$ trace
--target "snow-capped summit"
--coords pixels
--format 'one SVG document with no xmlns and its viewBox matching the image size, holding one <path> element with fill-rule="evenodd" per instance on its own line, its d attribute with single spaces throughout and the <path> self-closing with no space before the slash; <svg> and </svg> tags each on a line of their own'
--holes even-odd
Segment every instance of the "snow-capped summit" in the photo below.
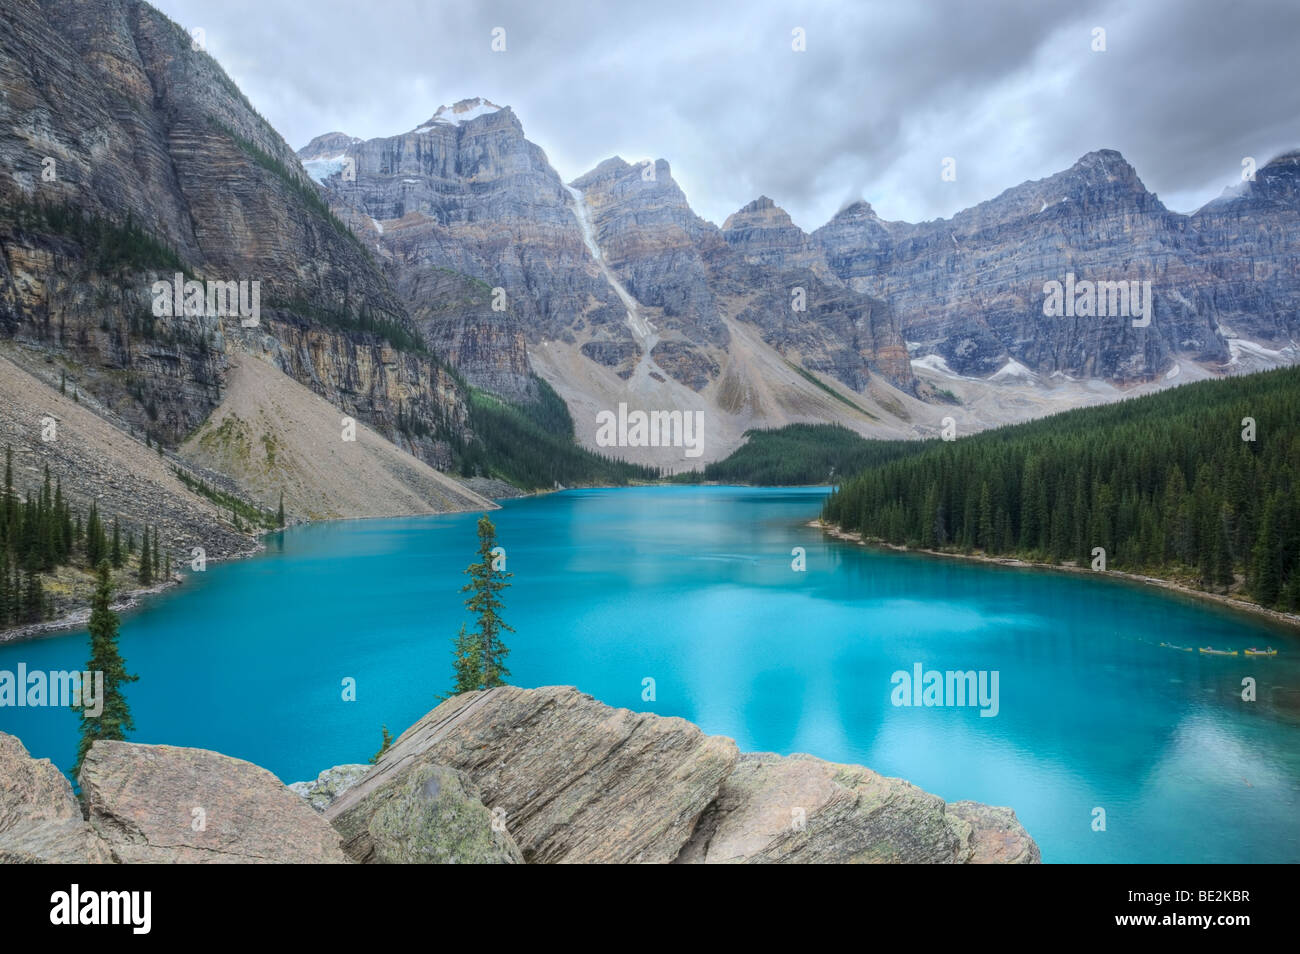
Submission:
<svg viewBox="0 0 1300 954">
<path fill-rule="evenodd" d="M 440 125 L 457 125 L 497 112 L 503 108 L 483 98 L 476 97 L 462 100 L 450 106 L 446 105 L 441 106 L 428 121 L 412 131 L 417 134 L 428 132 Z"/>
</svg>

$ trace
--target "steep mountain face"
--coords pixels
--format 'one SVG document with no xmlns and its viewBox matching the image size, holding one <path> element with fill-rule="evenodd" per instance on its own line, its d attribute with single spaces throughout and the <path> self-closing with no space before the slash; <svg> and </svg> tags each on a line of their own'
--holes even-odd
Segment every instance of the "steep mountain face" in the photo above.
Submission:
<svg viewBox="0 0 1300 954">
<path fill-rule="evenodd" d="M 0 331 L 31 351 L 59 357 L 79 383 L 137 428 L 175 446 L 221 401 L 231 349 L 260 353 L 333 404 L 396 439 L 398 408 L 426 424 L 408 446 L 427 462 L 449 465 L 449 439 L 464 433 L 465 403 L 454 378 L 427 353 L 411 347 L 412 321 L 379 264 L 347 227 L 332 216 L 294 154 L 183 29 L 140 0 L 16 0 L 0 10 L 0 199 Z M 156 315 L 152 283 L 178 274 L 201 281 L 260 283 L 260 322 L 247 328 L 236 315 Z"/>
<path fill-rule="evenodd" d="M 1256 171 L 1254 180 L 1243 183 L 1194 213 L 1188 223 L 1188 238 L 1205 263 L 1201 286 L 1236 361 L 1243 356 L 1243 339 L 1276 347 L 1293 346 L 1300 335 L 1300 149 L 1277 157 Z"/>
<path fill-rule="evenodd" d="M 631 165 L 615 157 L 566 186 L 538 147 L 527 140 L 513 111 L 479 98 L 440 108 L 429 120 L 407 134 L 361 142 L 339 132 L 317 137 L 298 154 L 305 168 L 325 188 L 332 206 L 384 263 L 393 285 L 427 339 L 474 384 L 517 399 L 529 397 L 534 367 L 574 406 L 579 440 L 595 447 L 594 415 L 625 402 L 635 407 L 699 411 L 713 417 L 710 459 L 734 448 L 746 428 L 802 420 L 841 420 L 845 403 L 816 374 L 858 394 L 876 385 L 911 395 L 915 387 L 900 329 L 891 309 L 839 280 L 805 235 L 801 252 L 781 253 L 782 235 L 772 236 L 768 255 L 758 255 L 761 228 L 736 229 L 734 249 L 727 233 L 695 215 L 665 161 Z M 625 455 L 641 462 L 673 467 L 656 452 Z M 897 415 L 883 430 L 910 432 L 911 425 Z M 871 414 L 849 414 L 857 425 L 873 429 Z"/>
<path fill-rule="evenodd" d="M 751 264 L 776 268 L 779 272 L 801 267 L 810 269 L 822 279 L 835 282 L 836 278 L 828 266 L 824 250 L 796 225 L 787 213 L 766 196 L 761 196 L 727 218 L 722 227 L 724 237 L 730 247 L 737 250 Z"/>
<path fill-rule="evenodd" d="M 526 139 L 514 112 L 477 99 L 441 108 L 429 121 L 403 135 L 352 143 L 340 133 L 318 138 L 299 154 L 355 228 L 361 229 L 387 263 L 396 286 L 431 340 L 454 346 L 449 356 L 470 381 L 513 397 L 525 397 L 531 384 L 526 342 L 558 337 L 569 341 L 584 330 L 600 338 L 600 328 L 622 322 L 622 307 L 590 259 L 563 184 L 540 149 Z M 453 314 L 429 296 L 449 291 L 447 270 L 475 280 L 457 292 L 468 301 L 472 314 Z M 485 326 L 476 319 L 492 315 Z"/>
<path fill-rule="evenodd" d="M 866 202 L 853 203 L 812 235 L 834 273 L 849 284 L 892 302 L 917 357 L 934 353 L 956 374 L 983 376 L 1020 365 L 1032 373 L 1133 382 L 1170 374 L 1178 357 L 1220 368 L 1232 359 L 1231 334 L 1287 345 L 1295 339 L 1300 237 L 1296 230 L 1295 156 L 1281 158 L 1260 170 L 1254 183 L 1189 217 L 1168 211 L 1118 152 L 1103 150 L 1086 155 L 1068 171 L 1013 188 L 950 219 L 915 224 L 881 221 Z M 1136 327 L 1126 315 L 1049 317 L 1044 314 L 1044 283 L 1065 282 L 1070 273 L 1079 281 L 1150 281 L 1154 309 L 1149 327 Z"/>
<path fill-rule="evenodd" d="M 875 373 L 903 391 L 912 391 L 913 381 L 899 327 L 887 305 L 850 289 L 830 272 L 821 253 L 766 196 L 730 217 L 722 230 L 693 214 L 666 161 L 632 166 L 616 158 L 605 162 L 573 183 L 591 212 L 598 242 L 610 266 L 648 313 L 659 338 L 651 352 L 658 365 L 674 378 L 698 391 L 720 374 L 720 355 L 709 355 L 709 345 L 725 353 L 729 342 L 726 320 L 734 319 L 756 327 L 764 342 L 785 358 L 861 392 Z"/>
</svg>

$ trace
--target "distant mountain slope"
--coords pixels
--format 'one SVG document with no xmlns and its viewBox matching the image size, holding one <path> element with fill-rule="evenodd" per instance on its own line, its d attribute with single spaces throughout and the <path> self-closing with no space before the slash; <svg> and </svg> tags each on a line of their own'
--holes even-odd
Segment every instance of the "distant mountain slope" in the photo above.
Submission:
<svg viewBox="0 0 1300 954">
<path fill-rule="evenodd" d="M 374 257 L 341 221 L 335 218 L 288 146 L 256 112 L 213 59 L 197 48 L 183 29 L 140 0 L 12 0 L 0 14 L 0 333 L 48 349 L 82 366 L 82 384 L 138 427 L 174 446 L 222 400 L 230 355 L 243 349 L 266 354 L 286 373 L 391 438 L 402 440 L 396 429 L 398 406 L 428 426 L 408 447 L 428 462 L 449 467 L 451 439 L 465 436 L 464 394 L 437 361 L 418 347 L 418 330 Z M 203 315 L 155 316 L 151 287 L 179 272 L 198 280 L 259 282 L 260 325 L 245 328 L 237 317 Z"/>
<path fill-rule="evenodd" d="M 1243 352 L 1281 351 L 1274 364 L 1300 359 L 1300 192 L 1296 186 L 1300 153 L 1281 156 L 1259 169 L 1254 180 L 1189 217 L 1167 210 L 1117 151 L 1102 150 L 1087 154 L 1068 170 L 1038 181 L 1026 182 L 950 218 L 915 224 L 882 221 L 865 201 L 852 204 L 811 235 L 835 273 L 852 285 L 892 302 L 916 357 L 937 354 L 956 375 L 987 376 L 1015 362 L 1036 374 L 1096 378 L 1121 384 L 1158 378 L 1185 358 L 1219 371 L 1232 370 Z M 1136 328 L 1127 317 L 1046 317 L 1043 311 L 1045 281 L 1065 282 L 1069 272 L 1081 281 L 1150 281 L 1155 306 L 1150 327 Z"/>
<path fill-rule="evenodd" d="M 180 455 L 193 463 L 231 476 L 249 496 L 268 509 L 276 509 L 281 491 L 287 513 L 312 519 L 388 516 L 493 509 L 497 506 L 390 443 L 363 424 L 355 425 L 355 440 L 345 440 L 343 416 L 338 409 L 267 362 L 250 356 L 240 356 L 232 369 L 231 384 L 225 400 L 181 448 Z"/>
</svg>

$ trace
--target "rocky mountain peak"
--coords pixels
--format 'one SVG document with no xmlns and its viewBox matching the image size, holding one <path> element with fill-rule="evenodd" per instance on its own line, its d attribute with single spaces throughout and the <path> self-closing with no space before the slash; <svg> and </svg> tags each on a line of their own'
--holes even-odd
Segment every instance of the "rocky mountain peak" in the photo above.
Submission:
<svg viewBox="0 0 1300 954">
<path fill-rule="evenodd" d="M 485 116 L 492 115 L 509 108 L 500 106 L 484 98 L 476 97 L 461 100 L 453 104 L 440 106 L 429 120 L 412 131 L 418 133 L 428 132 L 439 126 L 457 126 Z"/>
<path fill-rule="evenodd" d="M 878 220 L 878 217 L 870 203 L 864 200 L 856 200 L 845 206 L 832 217 L 832 222 L 843 222 L 858 219 Z"/>
<path fill-rule="evenodd" d="M 342 132 L 335 131 L 316 136 L 304 147 L 297 153 L 302 160 L 309 160 L 340 156 L 351 146 L 362 142 L 362 140 Z"/>
<path fill-rule="evenodd" d="M 1107 188 L 1113 191 L 1138 195 L 1151 195 L 1139 178 L 1135 169 L 1117 150 L 1101 149 L 1084 154 L 1069 170 L 1048 178 L 1044 183 L 1057 182 L 1072 188 L 1072 192 L 1097 190 Z"/>
<path fill-rule="evenodd" d="M 742 228 L 797 228 L 786 211 L 777 205 L 768 196 L 760 196 L 728 217 L 723 226 L 724 232 Z"/>
<path fill-rule="evenodd" d="M 778 208 L 772 199 L 764 195 L 759 197 L 740 209 L 738 213 L 743 213 L 758 212 Z"/>
</svg>

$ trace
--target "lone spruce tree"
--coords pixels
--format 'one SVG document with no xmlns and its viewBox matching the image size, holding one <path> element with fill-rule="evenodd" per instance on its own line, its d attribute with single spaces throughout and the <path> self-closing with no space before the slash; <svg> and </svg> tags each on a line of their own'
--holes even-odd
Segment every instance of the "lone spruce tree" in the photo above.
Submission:
<svg viewBox="0 0 1300 954">
<path fill-rule="evenodd" d="M 97 701 L 102 708 L 98 715 L 91 715 L 83 708 L 80 713 L 80 740 L 73 777 L 78 777 L 86 755 L 96 740 L 122 741 L 135 727 L 123 690 L 125 684 L 135 681 L 139 677 L 126 672 L 125 662 L 118 650 L 119 616 L 111 610 L 112 590 L 108 560 L 103 560 L 97 567 L 97 580 L 88 627 L 91 643 L 91 656 L 85 667 L 93 680 L 96 673 L 103 673 L 103 698 Z"/>
<path fill-rule="evenodd" d="M 151 585 L 153 578 L 153 560 L 151 555 L 149 533 L 146 527 L 143 537 L 143 542 L 140 554 L 138 575 L 138 579 L 141 584 L 146 586 Z"/>
<path fill-rule="evenodd" d="M 479 540 L 478 561 L 470 565 L 465 572 L 471 579 L 460 591 L 470 594 L 464 604 L 477 618 L 477 631 L 466 633 L 463 626 L 455 641 L 456 693 L 504 685 L 509 672 L 504 661 L 509 652 L 501 637 L 504 632 L 515 631 L 498 616 L 502 607 L 501 592 L 511 584 L 505 581 L 513 575 L 504 571 L 504 553 L 496 553 L 495 525 L 483 514 L 477 524 Z"/>
</svg>

